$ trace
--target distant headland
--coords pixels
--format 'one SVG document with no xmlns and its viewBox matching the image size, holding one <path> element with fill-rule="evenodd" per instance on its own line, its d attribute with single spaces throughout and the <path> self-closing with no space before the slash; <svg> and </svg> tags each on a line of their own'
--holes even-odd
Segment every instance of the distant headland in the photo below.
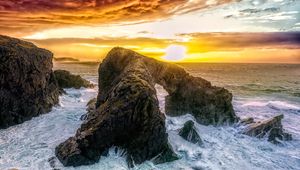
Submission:
<svg viewBox="0 0 300 170">
<path fill-rule="evenodd" d="M 73 58 L 69 57 L 59 57 L 61 58 L 54 57 L 53 60 L 55 62 L 80 62 L 80 60 L 78 59 Z"/>
</svg>

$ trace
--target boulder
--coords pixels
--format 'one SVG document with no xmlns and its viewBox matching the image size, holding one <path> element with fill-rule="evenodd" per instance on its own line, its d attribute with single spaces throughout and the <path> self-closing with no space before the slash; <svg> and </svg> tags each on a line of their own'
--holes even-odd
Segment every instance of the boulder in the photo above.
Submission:
<svg viewBox="0 0 300 170">
<path fill-rule="evenodd" d="M 0 35 L 0 128 L 6 128 L 12 125 L 18 124 L 30 119 L 33 117 L 50 111 L 53 105 L 58 104 L 59 89 L 52 70 L 53 65 L 52 62 L 52 58 L 53 54 L 47 50 L 39 48 L 32 43 L 9 37 Z"/>
<path fill-rule="evenodd" d="M 180 129 L 179 134 L 181 137 L 190 142 L 196 144 L 202 145 L 203 143 L 199 135 L 195 129 L 194 124 L 194 122 L 190 120 L 191 121 L 187 121 L 184 125 L 183 128 Z"/>
<path fill-rule="evenodd" d="M 247 125 L 244 129 L 242 133 L 247 135 L 256 137 L 260 138 L 267 137 L 269 141 L 276 144 L 283 140 L 292 140 L 292 138 L 291 134 L 285 133 L 283 129 L 283 127 L 281 121 L 283 119 L 283 115 L 282 114 L 272 118 L 262 121 L 251 123 Z"/>
<path fill-rule="evenodd" d="M 168 143 L 168 137 L 165 126 L 165 118 L 164 114 L 160 112 L 153 82 L 149 73 L 144 64 L 140 62 L 132 62 L 123 71 L 121 76 L 112 84 L 109 93 L 101 89 L 101 92 L 106 92 L 108 95 L 101 105 L 97 107 L 95 112 L 88 114 L 87 118 L 78 130 L 75 136 L 70 138 L 61 144 L 56 148 L 56 154 L 59 160 L 66 166 L 76 166 L 92 164 L 98 161 L 101 155 L 105 155 L 110 147 L 117 146 L 126 150 L 128 165 L 139 164 L 147 160 L 153 160 L 154 163 L 159 163 L 171 161 L 177 159 L 177 157 Z M 100 70 L 100 77 L 105 70 Z"/>
<path fill-rule="evenodd" d="M 92 88 L 95 86 L 92 84 L 88 81 L 84 79 L 79 75 L 74 75 L 69 72 L 70 71 L 62 70 L 55 70 L 54 73 L 55 76 L 57 81 L 60 88 L 73 88 L 78 89 L 82 87 L 88 88 Z"/>
</svg>

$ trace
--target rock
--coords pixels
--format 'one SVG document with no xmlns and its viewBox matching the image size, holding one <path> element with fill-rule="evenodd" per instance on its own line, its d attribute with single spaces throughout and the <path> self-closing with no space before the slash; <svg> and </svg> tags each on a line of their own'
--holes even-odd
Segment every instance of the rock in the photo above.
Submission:
<svg viewBox="0 0 300 170">
<path fill-rule="evenodd" d="M 73 88 L 78 89 L 82 87 L 88 88 L 92 88 L 95 86 L 92 84 L 88 81 L 84 79 L 80 76 L 78 75 L 74 75 L 69 72 L 70 71 L 62 70 L 55 70 L 54 73 L 57 81 L 60 88 Z"/>
<path fill-rule="evenodd" d="M 81 60 L 69 57 L 62 57 L 60 58 L 54 58 L 53 60 L 56 62 L 78 62 Z"/>
<path fill-rule="evenodd" d="M 86 108 L 87 112 L 94 112 L 96 109 L 96 103 L 97 99 L 96 98 L 92 98 L 87 104 L 86 107 L 87 105 L 87 110 Z"/>
<path fill-rule="evenodd" d="M 244 126 L 254 123 L 254 118 L 250 117 L 245 117 L 247 118 L 240 119 L 239 122 L 234 126 L 236 127 L 240 126 Z"/>
<path fill-rule="evenodd" d="M 254 123 L 254 119 L 252 117 L 248 117 L 244 119 L 242 119 L 240 120 L 240 124 L 244 124 L 245 125 L 249 124 Z"/>
<path fill-rule="evenodd" d="M 66 166 L 76 166 L 92 164 L 98 161 L 101 155 L 105 155 L 110 147 L 115 146 L 125 149 L 127 152 L 127 160 L 131 167 L 133 163 L 139 164 L 147 160 L 151 160 L 155 163 L 159 163 L 171 161 L 178 159 L 168 143 L 168 137 L 165 126 L 165 118 L 164 114 L 160 112 L 156 92 L 154 85 L 157 83 L 163 86 L 169 94 L 166 108 L 167 114 L 176 116 L 177 115 L 192 113 L 199 123 L 217 125 L 227 123 L 233 123 L 238 121 L 231 104 L 232 96 L 226 89 L 212 86 L 209 82 L 201 78 L 192 77 L 183 69 L 176 65 L 162 62 L 146 57 L 127 49 L 117 47 L 111 50 L 101 64 L 99 68 L 99 92 L 97 98 L 96 107 L 95 111 L 89 113 L 86 119 L 77 131 L 75 135 L 56 147 L 56 154 L 59 160 Z"/>
<path fill-rule="evenodd" d="M 53 54 L 47 50 L 39 48 L 33 44 L 25 41 L 0 35 L 0 128 L 6 128 L 13 125 L 21 123 L 32 118 L 33 117 L 50 111 L 53 105 L 58 104 L 59 89 L 52 70 L 53 65 L 52 62 L 52 58 Z"/>
<path fill-rule="evenodd" d="M 282 128 L 283 127 L 279 128 L 281 127 L 275 127 L 271 129 L 269 133 L 268 140 L 269 141 L 276 144 L 281 143 L 280 141 L 284 141 L 288 141 L 292 140 L 292 135 L 288 133 L 285 133 Z M 279 142 L 278 139 L 280 140 Z"/>
<path fill-rule="evenodd" d="M 232 94 L 223 88 L 212 86 L 210 82 L 198 77 L 194 77 L 190 75 L 182 68 L 174 64 L 162 62 L 146 57 L 127 49 L 117 47 L 111 50 L 108 55 L 99 68 L 99 94 L 98 94 L 96 107 L 99 107 L 106 99 L 110 92 L 110 90 L 117 81 L 116 80 L 120 79 L 123 71 L 130 63 L 139 62 L 144 65 L 149 72 L 150 79 L 155 83 L 162 85 L 169 94 L 166 98 L 166 107 L 165 105 L 166 114 L 172 116 L 177 116 L 189 113 L 193 115 L 199 123 L 206 125 L 210 124 L 217 125 L 237 122 L 238 118 L 235 114 L 231 101 L 232 101 Z"/>
<path fill-rule="evenodd" d="M 268 137 L 268 141 L 269 141 L 276 144 L 281 142 L 277 140 L 292 140 L 292 138 L 291 134 L 285 133 L 282 126 L 281 120 L 283 119 L 283 115 L 282 114 L 272 118 L 262 121 L 249 124 L 248 125 L 243 131 L 242 133 L 247 135 L 257 137 L 259 138 Z"/>
<path fill-rule="evenodd" d="M 83 115 L 82 115 L 80 119 L 83 120 L 87 120 L 89 114 L 90 115 L 91 115 L 95 113 L 96 109 L 96 103 L 97 99 L 96 98 L 92 98 L 87 104 L 86 106 L 88 107 L 86 109 L 87 113 Z"/>
<path fill-rule="evenodd" d="M 191 121 L 187 121 L 184 125 L 182 129 L 180 129 L 179 134 L 181 137 L 190 142 L 196 144 L 202 145 L 203 143 L 199 135 L 195 129 L 194 124 L 194 122 L 190 120 Z"/>
<path fill-rule="evenodd" d="M 56 168 L 56 157 L 52 157 L 48 159 L 49 164 L 52 169 L 53 170 L 58 170 L 60 169 Z"/>
<path fill-rule="evenodd" d="M 76 135 L 56 147 L 56 154 L 59 160 L 66 166 L 76 166 L 92 164 L 98 161 L 101 155 L 105 154 L 110 147 L 117 146 L 126 150 L 128 165 L 139 164 L 147 160 L 153 160 L 154 163 L 159 163 L 171 161 L 177 159 L 177 157 L 168 143 L 168 137 L 165 126 L 165 118 L 164 114 L 160 112 L 153 82 L 145 65 L 141 62 L 132 62 L 125 67 L 121 74 L 110 87 L 110 89 L 101 89 L 102 92 L 107 94 L 106 99 L 102 101 L 101 106 L 98 106 L 93 114 L 89 114 L 87 119 L 77 131 Z M 107 71 L 100 68 L 100 77 Z"/>
</svg>

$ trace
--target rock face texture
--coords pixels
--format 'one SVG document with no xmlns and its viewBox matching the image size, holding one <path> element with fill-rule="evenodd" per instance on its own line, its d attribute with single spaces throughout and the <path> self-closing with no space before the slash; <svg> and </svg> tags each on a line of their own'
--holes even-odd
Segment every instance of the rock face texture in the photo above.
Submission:
<svg viewBox="0 0 300 170">
<path fill-rule="evenodd" d="M 87 110 L 86 108 L 87 113 L 90 113 L 95 112 L 96 108 L 96 103 L 97 99 L 95 98 L 91 99 L 87 104 Z"/>
<path fill-rule="evenodd" d="M 232 95 L 226 90 L 222 88 L 212 86 L 209 82 L 203 79 L 190 76 L 185 70 L 175 65 L 157 61 L 143 56 L 130 50 L 119 48 L 114 48 L 108 54 L 99 67 L 99 90 L 95 110 L 88 113 L 85 121 L 77 132 L 75 136 L 70 138 L 61 144 L 56 148 L 56 154 L 60 161 L 66 166 L 76 166 L 90 164 L 97 162 L 101 155 L 105 154 L 110 147 L 117 146 L 124 148 L 127 152 L 129 164 L 139 164 L 147 160 L 151 160 L 155 163 L 159 163 L 171 161 L 177 159 L 168 143 L 165 125 L 165 118 L 164 114 L 160 112 L 156 92 L 154 85 L 157 83 L 163 86 L 169 93 L 167 110 L 167 114 L 176 115 L 191 113 L 195 116 L 198 122 L 205 124 L 215 124 L 231 123 L 235 122 L 237 118 L 232 108 L 231 101 Z"/>
<path fill-rule="evenodd" d="M 90 164 L 98 161 L 101 155 L 106 153 L 109 148 L 113 146 L 118 146 L 127 150 L 128 158 L 128 162 L 131 166 L 133 162 L 139 164 L 147 160 L 153 159 L 155 163 L 167 162 L 177 159 L 176 155 L 172 151 L 168 143 L 168 138 L 165 127 L 165 118 L 164 114 L 160 112 L 153 82 L 145 65 L 139 62 L 132 62 L 126 66 L 122 72 L 120 77 L 115 76 L 114 84 L 111 84 L 109 89 L 100 89 L 108 94 L 105 100 L 102 101 L 101 105 L 97 107 L 96 111 L 88 114 L 87 119 L 82 125 L 74 137 L 70 138 L 65 142 L 59 145 L 56 149 L 56 154 L 60 161 L 66 166 L 74 166 Z M 100 68 L 100 77 L 105 69 L 105 62 L 111 59 L 109 54 Z"/>
<path fill-rule="evenodd" d="M 172 116 L 176 116 L 189 113 L 193 115 L 199 123 L 207 125 L 210 124 L 217 125 L 227 123 L 235 123 L 238 119 L 234 112 L 232 104 L 232 94 L 223 88 L 212 86 L 210 82 L 198 77 L 194 77 L 190 75 L 182 68 L 174 64 L 162 62 L 143 56 L 133 51 L 121 48 L 115 48 L 110 51 L 106 60 L 101 65 L 99 71 L 99 91 L 97 103 L 97 107 L 101 105 L 106 99 L 110 92 L 111 87 L 117 79 L 121 78 L 123 70 L 131 63 L 139 62 L 145 65 L 153 82 L 162 85 L 169 94 L 166 98 L 166 114 Z"/>
<path fill-rule="evenodd" d="M 194 122 L 190 120 L 191 121 L 187 121 L 184 125 L 182 129 L 180 129 L 179 134 L 181 137 L 190 142 L 196 144 L 202 145 L 203 143 L 199 135 L 195 129 L 194 124 Z"/>
<path fill-rule="evenodd" d="M 281 142 L 279 141 L 286 140 L 292 140 L 292 135 L 284 132 L 283 127 L 281 123 L 282 118 L 283 120 L 283 115 L 279 115 L 274 117 L 260 122 L 246 121 L 246 126 L 244 130 L 243 129 L 243 134 L 260 138 L 262 138 L 266 136 L 268 137 L 268 141 L 273 142 L 271 143 L 277 144 Z"/>
<path fill-rule="evenodd" d="M 55 70 L 54 73 L 55 76 L 57 81 L 60 88 L 73 88 L 78 89 L 82 87 L 89 88 L 91 88 L 95 86 L 88 81 L 84 79 L 80 76 L 78 75 L 74 75 L 69 72 L 70 71 L 62 70 Z"/>
<path fill-rule="evenodd" d="M 94 114 L 94 113 L 96 110 L 96 103 L 97 99 L 95 98 L 91 98 L 93 99 L 89 100 L 86 106 L 87 107 L 86 109 L 87 113 L 83 115 L 82 115 L 80 119 L 83 120 L 87 120 L 87 116 L 90 115 Z"/>
<path fill-rule="evenodd" d="M 30 119 L 33 117 L 50 111 L 52 106 L 58 103 L 59 90 L 52 70 L 52 53 L 44 49 L 38 48 L 34 44 L 16 39 L 0 35 L 0 128 L 6 128 L 12 125 L 18 124 Z"/>
</svg>

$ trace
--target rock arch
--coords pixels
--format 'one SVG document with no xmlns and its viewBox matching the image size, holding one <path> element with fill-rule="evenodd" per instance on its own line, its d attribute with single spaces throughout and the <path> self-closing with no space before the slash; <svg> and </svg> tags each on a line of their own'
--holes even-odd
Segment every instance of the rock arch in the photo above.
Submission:
<svg viewBox="0 0 300 170">
<path fill-rule="evenodd" d="M 123 76 L 122 71 L 132 63 L 143 63 L 149 72 L 150 78 L 153 82 L 161 85 L 169 94 L 166 98 L 166 114 L 172 116 L 176 116 L 188 113 L 192 114 L 199 123 L 207 125 L 210 124 L 217 125 L 236 122 L 238 119 L 234 112 L 232 104 L 232 94 L 224 88 L 212 86 L 211 83 L 199 77 L 194 77 L 190 75 L 182 68 L 177 65 L 158 61 L 141 55 L 133 51 L 124 48 L 116 47 L 111 50 L 99 68 L 99 92 L 97 100 L 97 108 L 103 102 L 109 93 L 115 82 Z"/>
<path fill-rule="evenodd" d="M 70 138 L 56 148 L 56 154 L 60 161 L 66 166 L 76 166 L 90 164 L 97 162 L 102 154 L 105 154 L 110 147 L 117 146 L 124 148 L 127 152 L 127 158 L 130 166 L 133 162 L 139 164 L 147 160 L 153 160 L 154 163 L 159 163 L 171 161 L 177 159 L 168 142 L 168 137 L 165 126 L 165 118 L 164 114 L 160 112 L 156 92 L 154 85 L 157 83 L 163 86 L 168 92 L 166 114 L 177 115 L 184 114 L 189 112 L 195 116 L 198 122 L 205 124 L 219 124 L 227 122 L 232 123 L 237 119 L 232 108 L 231 101 L 232 96 L 228 91 L 222 88 L 212 86 L 209 82 L 203 79 L 192 77 L 181 68 L 173 64 L 165 63 L 143 56 L 133 51 L 118 47 L 111 50 L 101 64 L 99 68 L 99 91 L 97 99 L 95 111 L 89 113 L 86 120 L 77 131 L 75 136 Z"/>
</svg>

